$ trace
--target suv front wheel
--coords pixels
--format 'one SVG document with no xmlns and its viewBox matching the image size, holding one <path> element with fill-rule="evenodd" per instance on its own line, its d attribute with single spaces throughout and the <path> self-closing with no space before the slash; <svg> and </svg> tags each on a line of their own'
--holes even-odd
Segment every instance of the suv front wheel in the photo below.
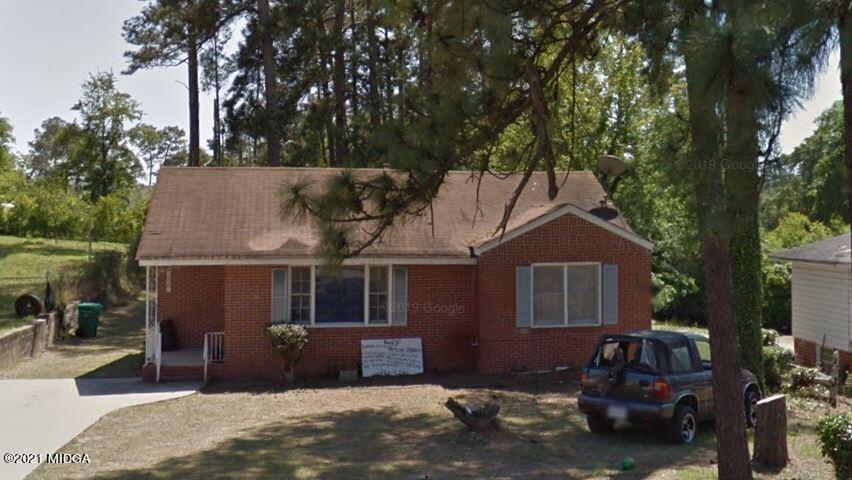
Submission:
<svg viewBox="0 0 852 480">
<path fill-rule="evenodd" d="M 747 391 L 745 395 L 745 414 L 747 425 L 747 427 L 752 428 L 756 425 L 757 417 L 756 406 L 761 397 L 758 391 L 752 388 Z"/>
<path fill-rule="evenodd" d="M 676 409 L 673 419 L 668 431 L 668 437 L 672 442 L 685 444 L 692 443 L 697 432 L 698 426 L 697 418 L 695 412 L 691 407 L 684 405 L 679 405 Z"/>
</svg>

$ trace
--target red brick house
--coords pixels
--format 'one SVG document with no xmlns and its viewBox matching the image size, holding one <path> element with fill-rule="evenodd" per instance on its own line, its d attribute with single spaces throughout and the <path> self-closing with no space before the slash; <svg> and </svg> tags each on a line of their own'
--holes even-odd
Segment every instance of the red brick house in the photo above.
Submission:
<svg viewBox="0 0 852 480">
<path fill-rule="evenodd" d="M 420 338 L 425 372 L 476 370 L 485 373 L 539 370 L 584 363 L 601 333 L 650 328 L 651 243 L 634 233 L 622 217 L 604 219 L 590 213 L 604 199 L 604 191 L 591 172 L 570 172 L 555 201 L 548 201 L 545 174 L 536 172 L 518 201 L 504 235 L 494 234 L 507 200 L 520 178 L 486 176 L 479 186 L 467 172 L 450 172 L 434 204 L 434 214 L 405 220 L 359 256 L 345 261 L 341 271 L 332 272 L 312 256 L 317 239 L 310 218 L 303 223 L 280 218 L 280 185 L 299 179 L 320 183 L 340 170 L 312 168 L 163 168 L 155 189 L 136 258 L 148 271 L 148 327 L 145 378 L 199 375 L 205 367 L 215 377 L 237 379 L 279 376 L 279 364 L 265 336 L 265 328 L 276 321 L 305 323 L 311 337 L 296 371 L 302 375 L 320 375 L 360 365 L 362 339 Z M 173 326 L 178 350 L 161 353 L 160 322 L 168 319 Z"/>
</svg>

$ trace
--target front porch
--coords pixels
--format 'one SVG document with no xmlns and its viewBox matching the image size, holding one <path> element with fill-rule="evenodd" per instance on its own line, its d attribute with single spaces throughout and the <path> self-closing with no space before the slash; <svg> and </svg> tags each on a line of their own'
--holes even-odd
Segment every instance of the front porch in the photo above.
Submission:
<svg viewBox="0 0 852 480">
<path fill-rule="evenodd" d="M 161 272 L 158 267 L 146 267 L 146 354 L 142 372 L 144 379 L 150 381 L 200 379 L 207 381 L 210 375 L 216 375 L 224 361 L 224 333 L 221 321 L 207 322 L 186 322 L 187 319 L 210 318 L 208 312 L 201 311 L 173 312 L 167 319 L 160 315 L 161 305 L 159 295 L 161 288 L 166 294 L 172 291 L 172 272 L 169 268 Z M 169 324 L 164 333 L 162 327 L 167 320 Z M 184 325 L 192 325 L 197 328 L 184 329 Z M 165 345 L 168 350 L 164 350 L 164 334 L 166 338 Z"/>
</svg>

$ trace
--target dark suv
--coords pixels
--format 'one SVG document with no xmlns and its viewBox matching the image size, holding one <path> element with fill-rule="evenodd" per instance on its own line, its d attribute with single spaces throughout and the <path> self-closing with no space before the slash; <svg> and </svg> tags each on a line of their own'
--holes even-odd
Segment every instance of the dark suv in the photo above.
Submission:
<svg viewBox="0 0 852 480">
<path fill-rule="evenodd" d="M 616 420 L 626 420 L 632 423 L 665 423 L 668 439 L 680 443 L 689 443 L 693 441 L 700 420 L 712 418 L 714 413 L 710 345 L 708 338 L 699 335 L 655 330 L 616 335 L 606 335 L 602 337 L 589 364 L 583 368 L 581 375 L 582 392 L 578 400 L 579 409 L 587 415 L 587 422 L 591 432 L 600 433 L 611 431 Z M 761 395 L 755 375 L 745 369 L 741 371 L 741 381 L 745 402 L 745 417 L 749 427 L 755 424 L 755 406 Z"/>
</svg>

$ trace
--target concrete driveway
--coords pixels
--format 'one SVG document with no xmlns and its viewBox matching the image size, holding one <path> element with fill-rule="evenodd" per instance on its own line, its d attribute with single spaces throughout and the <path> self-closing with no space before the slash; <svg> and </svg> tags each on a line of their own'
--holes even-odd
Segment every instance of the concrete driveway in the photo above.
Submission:
<svg viewBox="0 0 852 480">
<path fill-rule="evenodd" d="M 13 454 L 39 454 L 41 458 L 27 458 L 33 463 L 8 463 L 9 458 L 0 459 L 0 479 L 19 479 L 24 477 L 38 466 L 38 460 L 44 461 L 46 455 L 56 451 L 105 414 L 124 407 L 180 397 L 194 393 L 201 385 L 197 382 L 178 382 L 155 385 L 145 383 L 137 378 L 119 378 L 111 379 L 0 380 L 0 455 Z M 86 454 L 82 451 L 70 453 Z"/>
</svg>

